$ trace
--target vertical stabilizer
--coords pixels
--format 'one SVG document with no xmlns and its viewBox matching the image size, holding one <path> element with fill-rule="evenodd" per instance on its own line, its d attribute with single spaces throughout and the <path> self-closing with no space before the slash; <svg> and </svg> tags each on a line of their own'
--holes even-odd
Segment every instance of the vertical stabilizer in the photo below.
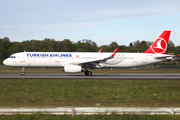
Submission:
<svg viewBox="0 0 180 120">
<path fill-rule="evenodd" d="M 142 53 L 158 54 L 165 54 L 167 49 L 169 39 L 171 31 L 163 31 L 163 32 L 156 40 L 145 52 Z"/>
</svg>

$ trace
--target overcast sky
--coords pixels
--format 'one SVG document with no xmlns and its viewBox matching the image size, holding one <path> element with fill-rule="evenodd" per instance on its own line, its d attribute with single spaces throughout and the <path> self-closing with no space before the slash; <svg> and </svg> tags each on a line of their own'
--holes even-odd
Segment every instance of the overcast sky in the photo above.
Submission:
<svg viewBox="0 0 180 120">
<path fill-rule="evenodd" d="M 38 40 L 42 40 L 45 38 L 51 38 L 57 40 L 69 39 L 74 42 L 84 39 L 90 39 L 95 42 L 96 42 L 98 46 L 102 45 L 109 44 L 114 41 L 121 45 L 129 45 L 129 43 L 138 40 L 154 41 L 164 30 L 170 30 L 172 31 L 170 39 L 174 42 L 176 46 L 180 44 L 180 0 L 0 0 L 0 38 L 9 37 L 10 41 L 17 41 L 21 42 L 25 40 L 29 40 L 33 39 Z"/>
</svg>

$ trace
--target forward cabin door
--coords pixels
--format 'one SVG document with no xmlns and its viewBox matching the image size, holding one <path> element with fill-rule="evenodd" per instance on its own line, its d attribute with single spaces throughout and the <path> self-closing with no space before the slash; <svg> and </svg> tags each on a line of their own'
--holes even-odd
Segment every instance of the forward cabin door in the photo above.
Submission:
<svg viewBox="0 0 180 120">
<path fill-rule="evenodd" d="M 20 62 L 25 62 L 25 54 L 26 56 L 25 52 L 24 52 L 20 59 Z"/>
</svg>

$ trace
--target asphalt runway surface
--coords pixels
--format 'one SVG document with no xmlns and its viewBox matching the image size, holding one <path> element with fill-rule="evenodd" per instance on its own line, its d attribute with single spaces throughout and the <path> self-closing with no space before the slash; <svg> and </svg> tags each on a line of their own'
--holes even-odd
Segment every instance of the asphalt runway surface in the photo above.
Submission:
<svg viewBox="0 0 180 120">
<path fill-rule="evenodd" d="M 112 80 L 110 79 L 123 80 L 155 80 L 180 80 L 180 74 L 178 73 L 171 73 L 173 74 L 165 73 L 161 73 L 153 74 L 155 73 L 137 74 L 123 74 L 125 73 L 117 74 L 94 74 L 91 76 L 86 76 L 82 73 L 83 74 L 26 74 L 22 76 L 23 75 L 17 74 L 0 74 L 0 79 L 107 79 Z"/>
</svg>

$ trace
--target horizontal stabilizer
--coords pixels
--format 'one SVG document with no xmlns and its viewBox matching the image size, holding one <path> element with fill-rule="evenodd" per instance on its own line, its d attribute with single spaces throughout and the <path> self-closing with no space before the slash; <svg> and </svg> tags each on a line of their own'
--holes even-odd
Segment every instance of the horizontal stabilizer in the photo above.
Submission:
<svg viewBox="0 0 180 120">
<path fill-rule="evenodd" d="M 176 56 L 174 55 L 165 55 L 167 56 L 163 56 L 155 57 L 155 58 L 160 60 L 164 59 L 169 60 L 167 59 L 172 59 Z"/>
</svg>

